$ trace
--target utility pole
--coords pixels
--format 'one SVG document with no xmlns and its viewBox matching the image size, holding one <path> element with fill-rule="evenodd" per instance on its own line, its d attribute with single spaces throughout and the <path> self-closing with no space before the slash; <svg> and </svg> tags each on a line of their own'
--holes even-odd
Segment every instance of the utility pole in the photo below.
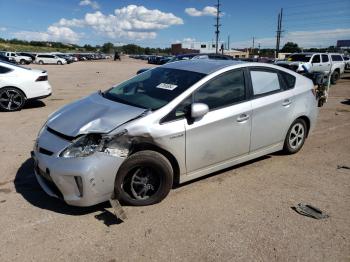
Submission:
<svg viewBox="0 0 350 262">
<path fill-rule="evenodd" d="M 216 35 L 216 54 L 218 54 L 218 49 L 219 35 L 220 31 L 219 29 L 221 25 L 219 22 L 220 22 L 220 12 L 221 14 L 220 7 L 220 0 L 217 0 L 217 4 L 214 6 L 217 8 L 216 19 L 216 24 L 214 25 L 216 29 L 215 33 Z"/>
<path fill-rule="evenodd" d="M 227 49 L 230 50 L 230 35 L 228 35 L 228 40 Z"/>
<path fill-rule="evenodd" d="M 255 50 L 255 37 L 253 37 L 252 49 L 252 53 L 254 56 Z"/>
<path fill-rule="evenodd" d="M 279 14 L 278 15 L 277 31 L 275 32 L 277 32 L 276 37 L 276 58 L 278 58 L 279 51 L 280 49 L 280 43 L 281 33 L 283 32 L 282 27 L 283 12 L 283 8 L 281 8 L 281 10 Z"/>
</svg>

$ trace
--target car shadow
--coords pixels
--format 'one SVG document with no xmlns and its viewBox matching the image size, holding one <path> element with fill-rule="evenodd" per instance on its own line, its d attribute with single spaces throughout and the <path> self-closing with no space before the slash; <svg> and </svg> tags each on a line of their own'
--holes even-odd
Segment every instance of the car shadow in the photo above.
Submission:
<svg viewBox="0 0 350 262">
<path fill-rule="evenodd" d="M 34 172 L 34 162 L 32 158 L 29 158 L 22 164 L 18 170 L 14 181 L 14 185 L 17 193 L 21 194 L 25 200 L 26 200 L 31 204 L 39 208 L 44 209 L 63 214 L 76 216 L 83 215 L 91 213 L 98 211 L 102 211 L 104 214 L 105 208 L 110 208 L 110 204 L 107 202 L 101 203 L 101 204 L 89 207 L 78 207 L 70 206 L 62 200 L 51 197 L 44 192 L 38 183 L 35 177 Z M 111 224 L 113 222 L 108 215 L 106 221 Z M 101 215 L 102 219 L 105 216 Z M 119 221 L 113 221 L 116 223 Z"/>
<path fill-rule="evenodd" d="M 45 107 L 46 105 L 43 101 L 39 100 L 30 100 L 26 101 L 26 102 L 23 108 L 24 109 L 29 109 L 38 108 Z"/>
<path fill-rule="evenodd" d="M 350 105 L 350 99 L 345 99 L 347 100 L 341 101 L 341 104 Z"/>
<path fill-rule="evenodd" d="M 180 187 L 186 186 L 193 183 L 210 178 L 221 174 L 226 172 L 235 170 L 248 165 L 271 158 L 271 155 L 266 155 L 261 157 L 260 157 L 246 162 L 229 167 L 225 169 L 220 170 L 209 174 L 192 180 L 181 184 L 177 184 L 173 186 L 173 189 L 182 188 Z"/>
</svg>

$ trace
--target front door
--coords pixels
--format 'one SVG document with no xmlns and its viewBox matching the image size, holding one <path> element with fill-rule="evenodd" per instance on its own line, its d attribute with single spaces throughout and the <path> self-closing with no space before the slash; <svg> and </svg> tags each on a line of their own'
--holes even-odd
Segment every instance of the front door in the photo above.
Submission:
<svg viewBox="0 0 350 262">
<path fill-rule="evenodd" d="M 209 81 L 193 94 L 193 102 L 207 104 L 210 110 L 205 116 L 200 119 L 195 119 L 194 122 L 187 122 L 185 126 L 186 132 L 186 161 L 187 173 L 191 173 L 210 166 L 224 162 L 236 157 L 249 153 L 251 122 L 251 103 L 248 99 L 245 77 L 243 70 L 239 69 L 230 71 L 222 74 Z"/>
</svg>

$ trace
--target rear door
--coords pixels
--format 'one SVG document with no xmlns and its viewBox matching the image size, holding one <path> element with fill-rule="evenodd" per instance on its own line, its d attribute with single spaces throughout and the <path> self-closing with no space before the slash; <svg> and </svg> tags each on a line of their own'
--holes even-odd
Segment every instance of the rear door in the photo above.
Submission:
<svg viewBox="0 0 350 262">
<path fill-rule="evenodd" d="M 286 87 L 286 82 L 284 79 L 283 74 L 287 74 L 278 70 L 264 67 L 252 67 L 250 69 L 251 87 L 253 91 L 252 110 L 252 125 L 250 151 L 253 152 L 283 142 L 292 119 L 294 104 L 294 94 L 292 89 Z M 289 86 L 293 87 L 295 83 L 295 77 L 288 74 L 290 76 L 294 79 L 294 84 L 293 79 Z"/>
<path fill-rule="evenodd" d="M 324 72 L 328 74 L 331 69 L 331 62 L 328 54 L 323 54 L 321 55 L 322 61 L 322 65 Z"/>
<path fill-rule="evenodd" d="M 323 66 L 321 62 L 321 58 L 319 54 L 315 54 L 312 58 L 311 60 L 312 66 L 312 72 L 322 72 L 324 71 Z"/>
</svg>

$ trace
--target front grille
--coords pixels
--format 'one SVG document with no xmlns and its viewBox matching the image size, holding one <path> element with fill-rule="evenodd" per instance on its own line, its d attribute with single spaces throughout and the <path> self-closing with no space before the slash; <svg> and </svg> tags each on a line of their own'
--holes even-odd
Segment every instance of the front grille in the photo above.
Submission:
<svg viewBox="0 0 350 262">
<path fill-rule="evenodd" d="M 47 127 L 47 131 L 61 138 L 69 141 L 72 141 L 76 138 L 71 136 L 65 135 L 57 131 L 52 129 L 53 128 Z"/>
<path fill-rule="evenodd" d="M 53 154 L 53 152 L 48 150 L 41 147 L 39 149 L 39 153 L 44 154 L 50 156 L 54 155 Z"/>
</svg>

